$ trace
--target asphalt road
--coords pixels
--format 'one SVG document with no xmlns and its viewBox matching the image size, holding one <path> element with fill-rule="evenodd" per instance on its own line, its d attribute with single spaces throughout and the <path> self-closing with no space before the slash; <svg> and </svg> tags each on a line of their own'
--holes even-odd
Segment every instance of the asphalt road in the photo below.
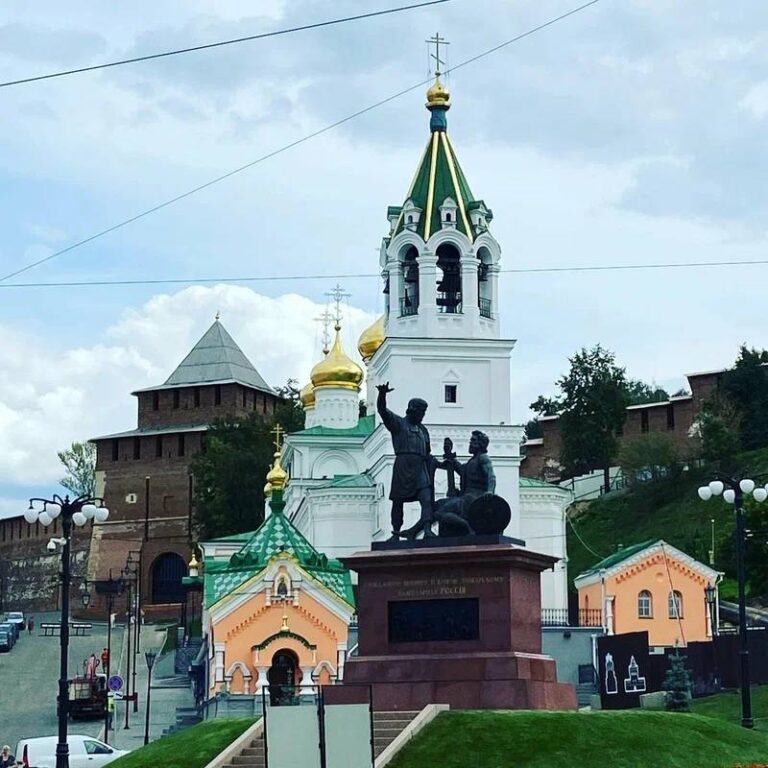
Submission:
<svg viewBox="0 0 768 768">
<path fill-rule="evenodd" d="M 56 615 L 35 614 L 36 627 L 33 635 L 24 632 L 11 652 L 0 654 L 0 745 L 9 744 L 14 751 L 17 743 L 22 738 L 56 735 L 57 731 L 56 702 L 59 668 L 59 637 L 39 637 L 37 628 L 42 621 L 59 621 Z M 106 625 L 94 625 L 91 637 L 70 637 L 69 670 L 71 676 L 81 670 L 83 660 L 93 653 L 99 656 L 106 645 Z M 70 724 L 70 733 L 98 736 L 103 721 L 78 720 Z M 112 634 L 112 657 L 114 665 L 120 656 L 122 628 L 115 628 Z"/>
</svg>

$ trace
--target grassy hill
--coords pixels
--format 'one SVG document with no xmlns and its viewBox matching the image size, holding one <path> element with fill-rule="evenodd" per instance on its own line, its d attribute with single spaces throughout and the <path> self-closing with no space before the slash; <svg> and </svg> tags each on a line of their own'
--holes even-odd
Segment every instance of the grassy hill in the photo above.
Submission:
<svg viewBox="0 0 768 768">
<path fill-rule="evenodd" d="M 557 765 L 572 768 L 728 768 L 739 763 L 747 764 L 768 762 L 768 737 L 763 733 L 750 731 L 716 718 L 701 715 L 635 711 L 582 713 L 566 712 L 534 712 L 485 711 L 481 712 L 449 712 L 439 716 L 424 732 L 407 745 L 391 764 L 391 768 L 424 768 L 429 765 L 445 768 L 550 768 Z"/>
<path fill-rule="evenodd" d="M 719 498 L 702 503 L 697 494 L 697 487 L 713 478 L 711 472 L 693 468 L 674 481 L 665 479 L 606 495 L 573 514 L 568 530 L 569 577 L 571 582 L 580 573 L 615 551 L 620 544 L 627 546 L 651 539 L 662 539 L 707 563 L 711 544 L 711 520 L 715 519 L 715 537 L 716 567 L 727 572 L 731 570 L 732 544 L 734 525 L 733 505 L 728 505 Z M 743 454 L 741 463 L 745 473 L 755 478 L 768 475 L 768 448 Z M 730 590 L 728 582 L 720 593 L 728 598 Z"/>
</svg>

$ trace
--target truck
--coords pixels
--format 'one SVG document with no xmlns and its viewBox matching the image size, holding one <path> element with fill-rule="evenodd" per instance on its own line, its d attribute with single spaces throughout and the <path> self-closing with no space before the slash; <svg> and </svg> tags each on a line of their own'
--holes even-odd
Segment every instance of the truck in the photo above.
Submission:
<svg viewBox="0 0 768 768">
<path fill-rule="evenodd" d="M 107 678 L 105 674 L 96 674 L 91 676 L 79 676 L 72 678 L 69 682 L 69 715 L 72 719 L 99 718 L 105 718 L 107 706 Z"/>
</svg>

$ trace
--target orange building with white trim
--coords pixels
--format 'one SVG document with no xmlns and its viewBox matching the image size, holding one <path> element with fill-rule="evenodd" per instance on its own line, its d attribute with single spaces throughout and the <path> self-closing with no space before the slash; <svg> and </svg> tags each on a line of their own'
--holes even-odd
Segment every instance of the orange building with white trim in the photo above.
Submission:
<svg viewBox="0 0 768 768">
<path fill-rule="evenodd" d="M 710 613 L 705 597 L 705 588 L 709 584 L 716 586 L 722 577 L 721 573 L 698 561 L 662 540 L 645 542 L 621 549 L 578 576 L 573 582 L 578 590 L 579 609 L 601 609 L 605 628 L 608 634 L 648 631 L 650 646 L 684 646 L 691 642 L 711 640 L 712 635 Z M 717 611 L 717 591 L 714 611 Z"/>
</svg>

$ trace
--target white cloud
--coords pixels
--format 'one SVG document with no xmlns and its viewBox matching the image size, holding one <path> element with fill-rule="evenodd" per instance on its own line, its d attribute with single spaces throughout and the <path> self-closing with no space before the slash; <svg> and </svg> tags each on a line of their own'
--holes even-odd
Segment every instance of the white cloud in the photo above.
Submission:
<svg viewBox="0 0 768 768">
<path fill-rule="evenodd" d="M 768 113 L 768 80 L 763 82 L 753 85 L 740 101 L 738 105 L 752 113 L 753 116 L 759 119 L 763 119 Z"/>
<path fill-rule="evenodd" d="M 292 376 L 306 383 L 312 365 L 321 358 L 317 318 L 325 306 L 293 293 L 270 299 L 244 287 L 221 285 L 210 287 L 192 287 L 175 293 L 156 296 L 142 306 L 127 310 L 116 324 L 105 331 L 105 343 L 60 350 L 42 338 L 24 336 L 11 327 L 0 327 L 4 342 L 0 349 L 0 484 L 44 484 L 56 482 L 62 474 L 56 453 L 74 441 L 135 427 L 135 401 L 129 394 L 134 389 L 162 383 L 211 323 L 216 312 L 220 311 L 223 324 L 269 384 L 279 386 Z M 343 335 L 346 352 L 359 361 L 355 343 L 360 333 L 375 317 L 353 306 L 344 307 Z"/>
</svg>

